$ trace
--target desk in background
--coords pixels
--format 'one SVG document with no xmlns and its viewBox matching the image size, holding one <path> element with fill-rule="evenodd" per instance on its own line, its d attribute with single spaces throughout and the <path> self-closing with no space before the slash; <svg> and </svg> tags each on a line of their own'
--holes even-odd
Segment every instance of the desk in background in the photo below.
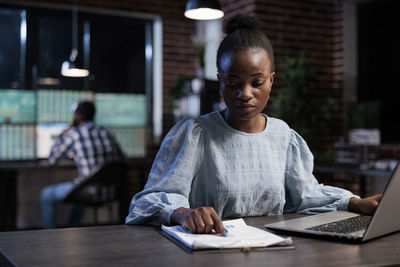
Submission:
<svg viewBox="0 0 400 267">
<path fill-rule="evenodd" d="M 0 231 L 4 231 L 20 229 L 36 229 L 42 227 L 41 213 L 39 200 L 40 196 L 40 190 L 46 186 L 62 182 L 70 181 L 78 175 L 73 160 L 64 160 L 58 165 L 53 167 L 47 166 L 45 161 L 28 161 L 0 162 Z M 127 179 L 125 182 L 124 191 L 120 199 L 119 203 L 115 203 L 115 210 L 112 223 L 122 223 L 128 212 L 130 201 L 133 195 L 143 188 L 147 180 L 148 173 L 151 167 L 152 159 L 132 159 L 127 162 L 128 170 Z M 111 223 L 106 209 L 99 210 L 100 222 Z M 68 212 L 62 212 L 57 212 L 57 222 L 68 222 Z M 93 224 L 91 213 L 93 211 L 88 209 L 88 213 L 83 220 L 83 224 L 88 225 Z M 66 211 L 70 210 L 70 205 L 64 204 Z"/>
<path fill-rule="evenodd" d="M 348 174 L 357 176 L 360 188 L 360 197 L 366 197 L 368 192 L 367 191 L 366 180 L 368 176 L 375 179 L 381 179 L 383 183 L 387 184 L 386 183 L 390 177 L 392 172 L 391 170 L 368 169 L 364 170 L 357 167 L 344 166 L 340 165 L 334 166 L 325 166 L 317 165 L 313 168 L 317 178 L 318 178 L 324 174 Z"/>
<path fill-rule="evenodd" d="M 1 190 L 0 199 L 0 231 L 9 230 L 15 230 L 27 226 L 33 228 L 41 225 L 41 217 L 39 201 L 41 189 L 50 184 L 58 183 L 67 181 L 71 181 L 73 177 L 76 177 L 77 173 L 75 165 L 70 159 L 69 161 L 62 161 L 60 165 L 56 167 L 50 167 L 45 165 L 45 161 L 20 161 L 0 162 L 0 186 Z"/>
<path fill-rule="evenodd" d="M 300 237 L 293 237 L 295 250 L 257 251 L 243 252 L 237 251 L 198 251 L 189 253 L 160 234 L 157 229 L 150 226 L 137 226 L 116 225 L 112 226 L 103 226 L 15 232 L 0 232 L 0 250 L 18 266 L 189 266 L 193 267 L 216 266 L 312 266 L 383 266 L 400 264 L 400 232 L 361 244 L 350 244 Z M 281 220 L 285 218 L 295 218 L 305 215 L 287 214 L 287 215 L 245 218 L 247 224 L 264 229 L 263 225 Z M 6 257 L 0 255 L 0 265 L 5 264 Z"/>
</svg>

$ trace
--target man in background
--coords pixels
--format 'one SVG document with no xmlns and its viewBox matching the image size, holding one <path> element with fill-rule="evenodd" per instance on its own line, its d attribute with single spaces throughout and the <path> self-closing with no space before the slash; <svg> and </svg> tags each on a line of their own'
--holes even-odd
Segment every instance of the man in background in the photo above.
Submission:
<svg viewBox="0 0 400 267">
<path fill-rule="evenodd" d="M 123 160 L 124 156 L 119 146 L 110 132 L 105 129 L 94 124 L 95 108 L 94 104 L 88 101 L 83 101 L 79 103 L 74 112 L 73 124 L 61 133 L 52 148 L 47 162 L 51 165 L 56 165 L 59 160 L 72 154 L 78 170 L 78 177 L 72 181 L 48 186 L 41 191 L 41 205 L 44 228 L 56 228 L 56 204 L 64 199 L 78 183 L 82 182 L 91 172 L 105 164 L 106 162 Z M 75 205 L 70 218 L 69 226 L 78 226 L 84 211 L 84 206 L 80 205 Z"/>
</svg>

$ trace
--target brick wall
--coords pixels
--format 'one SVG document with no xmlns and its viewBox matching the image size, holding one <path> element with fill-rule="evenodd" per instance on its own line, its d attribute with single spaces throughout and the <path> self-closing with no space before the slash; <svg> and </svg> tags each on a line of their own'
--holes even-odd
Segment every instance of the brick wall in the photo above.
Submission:
<svg viewBox="0 0 400 267">
<path fill-rule="evenodd" d="M 256 0 L 220 0 L 221 6 L 225 14 L 223 19 L 226 19 L 238 13 L 244 14 L 253 15 L 255 14 L 256 2 Z"/>
<path fill-rule="evenodd" d="M 237 13 L 243 13 L 256 15 L 262 24 L 262 28 L 271 41 L 274 48 L 277 74 L 274 84 L 271 99 L 279 89 L 280 85 L 279 73 L 280 69 L 280 61 L 286 55 L 294 56 L 305 55 L 309 60 L 310 68 L 315 74 L 316 80 L 310 85 L 313 91 L 313 99 L 310 99 L 310 104 L 317 105 L 324 105 L 327 98 L 332 96 L 336 103 L 332 122 L 333 129 L 328 135 L 320 136 L 315 140 L 307 140 L 313 150 L 322 150 L 331 145 L 343 132 L 342 126 L 344 117 L 342 101 L 343 89 L 343 0 L 243 0 L 239 1 L 229 0 L 220 1 L 227 18 Z"/>
</svg>

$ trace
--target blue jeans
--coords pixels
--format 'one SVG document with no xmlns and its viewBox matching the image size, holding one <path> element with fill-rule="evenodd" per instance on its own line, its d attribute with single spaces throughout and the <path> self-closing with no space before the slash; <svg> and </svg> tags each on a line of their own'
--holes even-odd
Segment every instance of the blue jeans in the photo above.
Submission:
<svg viewBox="0 0 400 267">
<path fill-rule="evenodd" d="M 56 207 L 57 203 L 64 199 L 69 192 L 74 188 L 76 184 L 72 182 L 66 182 L 45 187 L 41 192 L 40 198 L 42 215 L 43 220 L 44 228 L 49 229 L 56 228 Z M 69 226 L 78 226 L 82 218 L 84 211 L 84 205 L 75 204 L 72 213 L 70 217 Z"/>
</svg>

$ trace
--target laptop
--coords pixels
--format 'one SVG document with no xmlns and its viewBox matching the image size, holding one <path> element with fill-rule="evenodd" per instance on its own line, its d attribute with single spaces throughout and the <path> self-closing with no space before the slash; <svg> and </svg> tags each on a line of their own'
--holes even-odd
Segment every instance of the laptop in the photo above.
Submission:
<svg viewBox="0 0 400 267">
<path fill-rule="evenodd" d="M 400 163 L 398 163 L 392 174 L 390 179 L 386 187 L 382 198 L 373 216 L 369 216 L 345 211 L 334 211 L 316 215 L 308 216 L 300 218 L 282 221 L 264 225 L 267 229 L 307 235 L 311 235 L 317 237 L 339 239 L 339 240 L 355 242 L 363 242 L 400 230 L 400 192 Z"/>
</svg>

